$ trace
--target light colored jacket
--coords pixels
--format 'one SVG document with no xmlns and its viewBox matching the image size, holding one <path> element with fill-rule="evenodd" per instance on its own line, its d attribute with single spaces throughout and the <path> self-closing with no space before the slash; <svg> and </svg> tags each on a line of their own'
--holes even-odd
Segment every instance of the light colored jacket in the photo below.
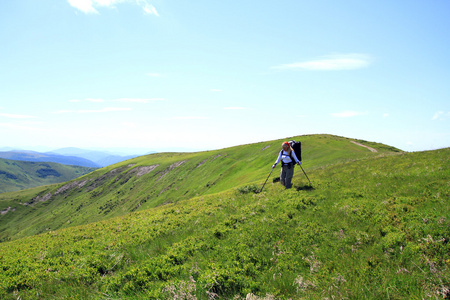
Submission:
<svg viewBox="0 0 450 300">
<path fill-rule="evenodd" d="M 284 164 L 288 164 L 293 162 L 288 152 L 283 150 L 281 150 L 277 159 L 273 166 L 276 166 L 281 160 Z M 292 158 L 294 158 L 295 162 L 299 164 L 301 163 L 296 156 L 294 151 L 292 151 L 291 154 Z"/>
</svg>

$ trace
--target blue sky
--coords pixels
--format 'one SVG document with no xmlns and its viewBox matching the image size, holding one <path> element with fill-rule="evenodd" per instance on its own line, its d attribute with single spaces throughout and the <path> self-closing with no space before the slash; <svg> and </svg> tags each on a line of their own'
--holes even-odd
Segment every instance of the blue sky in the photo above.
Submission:
<svg viewBox="0 0 450 300">
<path fill-rule="evenodd" d="M 154 0 L 8 0 L 0 3 L 0 147 L 19 147 L 28 149 L 73 147 L 88 148 L 137 148 L 160 151 L 181 148 L 197 150 L 208 150 L 305 134 L 326 133 L 384 143 L 409 151 L 429 150 L 450 146 L 450 38 L 448 34 L 450 2 L 446 0 L 419 1 L 310 1 L 290 0 L 272 1 Z"/>
</svg>

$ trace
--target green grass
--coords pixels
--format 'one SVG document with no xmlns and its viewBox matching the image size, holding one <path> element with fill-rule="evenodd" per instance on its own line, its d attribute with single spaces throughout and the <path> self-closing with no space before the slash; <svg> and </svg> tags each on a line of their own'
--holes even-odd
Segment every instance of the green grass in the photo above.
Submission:
<svg viewBox="0 0 450 300">
<path fill-rule="evenodd" d="M 137 211 L 202 195 L 212 194 L 256 182 L 260 183 L 268 175 L 281 147 L 282 140 L 276 140 L 211 151 L 192 153 L 159 153 L 133 159 L 101 169 L 66 183 L 44 187 L 33 196 L 27 191 L 23 192 L 0 194 L 0 210 L 15 209 L 14 213 L 8 213 L 0 217 L 0 240 L 4 241 L 41 233 L 52 230 L 99 221 Z M 350 139 L 328 135 L 296 136 L 303 144 L 304 169 L 308 171 L 334 164 L 387 154 L 395 153 L 381 144 L 376 144 L 372 147 L 378 147 L 380 153 L 373 153 L 365 148 L 352 144 Z M 138 175 L 139 168 L 155 166 L 153 170 L 141 176 Z"/>
<path fill-rule="evenodd" d="M 343 148 L 350 146 L 349 150 L 339 149 L 339 137 L 327 142 L 326 136 L 317 151 L 331 153 L 341 152 L 336 164 L 318 155 L 311 167 L 306 168 L 306 156 L 304 166 L 314 186 L 309 188 L 303 173 L 296 168 L 293 189 L 284 190 L 280 184 L 269 179 L 263 193 L 254 193 L 256 186 L 260 186 L 268 174 L 264 170 L 255 182 L 250 174 L 243 184 L 225 188 L 232 183 L 220 182 L 225 190 L 213 192 L 206 188 L 205 193 L 173 202 L 82 226 L 75 226 L 0 244 L 0 295 L 6 299 L 160 299 L 244 299 L 252 293 L 258 299 L 442 299 L 450 297 L 450 246 L 449 165 L 450 149 L 414 153 L 386 152 L 371 154 L 368 150 L 352 156 L 349 152 L 361 150 L 345 143 L 341 144 Z M 162 154 L 158 159 L 168 165 L 180 158 L 187 159 L 194 165 L 217 153 L 202 154 Z M 247 161 L 260 159 L 240 154 L 238 146 L 231 158 L 232 149 L 226 149 L 230 163 L 235 156 Z M 245 175 L 235 160 L 235 173 L 226 175 L 238 182 Z M 255 148 L 248 144 L 241 152 L 254 152 Z M 274 152 L 266 157 L 270 166 L 274 159 Z M 211 181 L 209 177 L 200 183 L 191 183 L 199 185 Z M 220 179 L 212 186 L 218 189 Z M 112 169 L 108 169 L 99 174 L 105 174 Z"/>
<path fill-rule="evenodd" d="M 81 176 L 91 172 L 95 170 L 95 168 L 82 167 L 76 166 L 70 166 L 49 162 L 31 162 L 0 159 L 0 193 L 16 191 L 40 186 L 64 182 Z"/>
</svg>

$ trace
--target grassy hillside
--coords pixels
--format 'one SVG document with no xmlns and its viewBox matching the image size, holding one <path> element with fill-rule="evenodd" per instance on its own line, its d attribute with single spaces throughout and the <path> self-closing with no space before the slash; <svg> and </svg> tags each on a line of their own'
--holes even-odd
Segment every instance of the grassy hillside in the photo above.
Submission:
<svg viewBox="0 0 450 300">
<path fill-rule="evenodd" d="M 0 244 L 0 295 L 7 299 L 281 299 L 448 299 L 450 295 L 450 210 L 449 200 L 450 149 L 416 153 L 399 153 L 387 152 L 383 154 L 338 156 L 335 162 L 318 154 L 312 167 L 305 169 L 313 182 L 314 189 L 306 187 L 303 173 L 297 170 L 294 179 L 294 189 L 286 190 L 271 180 L 261 194 L 252 193 L 252 183 L 215 193 L 209 193 L 88 225 L 73 227 Z M 322 146 L 328 154 L 347 153 L 342 147 L 359 151 L 338 138 L 324 137 Z M 242 181 L 243 172 L 229 177 Z M 214 188 L 228 185 L 217 180 Z M 227 148 L 228 157 L 233 152 Z"/>
<path fill-rule="evenodd" d="M 82 167 L 74 166 L 70 166 L 49 162 L 30 162 L 10 160 L 0 158 L 0 193 L 15 191 L 43 185 L 65 182 L 86 174 L 96 169 L 93 168 Z"/>
<path fill-rule="evenodd" d="M 139 157 L 104 168 L 67 183 L 50 186 L 30 191 L 0 195 L 0 210 L 16 209 L 0 216 L 0 240 L 7 240 L 36 234 L 52 230 L 99 221 L 137 211 L 202 195 L 212 194 L 254 182 L 263 183 L 264 178 L 268 175 L 281 147 L 282 140 L 276 140 L 211 151 L 192 153 L 162 153 Z M 352 143 L 350 139 L 328 135 L 299 136 L 295 138 L 302 141 L 304 168 L 308 171 L 334 164 L 372 157 L 382 154 L 398 153 L 399 150 L 380 144 L 358 141 L 377 149 L 378 152 L 372 152 L 362 146 Z"/>
</svg>

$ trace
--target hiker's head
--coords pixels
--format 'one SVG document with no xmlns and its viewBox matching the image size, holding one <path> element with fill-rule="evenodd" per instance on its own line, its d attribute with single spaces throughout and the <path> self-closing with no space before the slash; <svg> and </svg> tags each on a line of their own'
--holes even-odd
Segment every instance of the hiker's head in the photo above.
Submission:
<svg viewBox="0 0 450 300">
<path fill-rule="evenodd" d="M 290 144 L 287 142 L 283 142 L 282 145 L 283 150 L 288 151 L 290 148 Z"/>
</svg>

